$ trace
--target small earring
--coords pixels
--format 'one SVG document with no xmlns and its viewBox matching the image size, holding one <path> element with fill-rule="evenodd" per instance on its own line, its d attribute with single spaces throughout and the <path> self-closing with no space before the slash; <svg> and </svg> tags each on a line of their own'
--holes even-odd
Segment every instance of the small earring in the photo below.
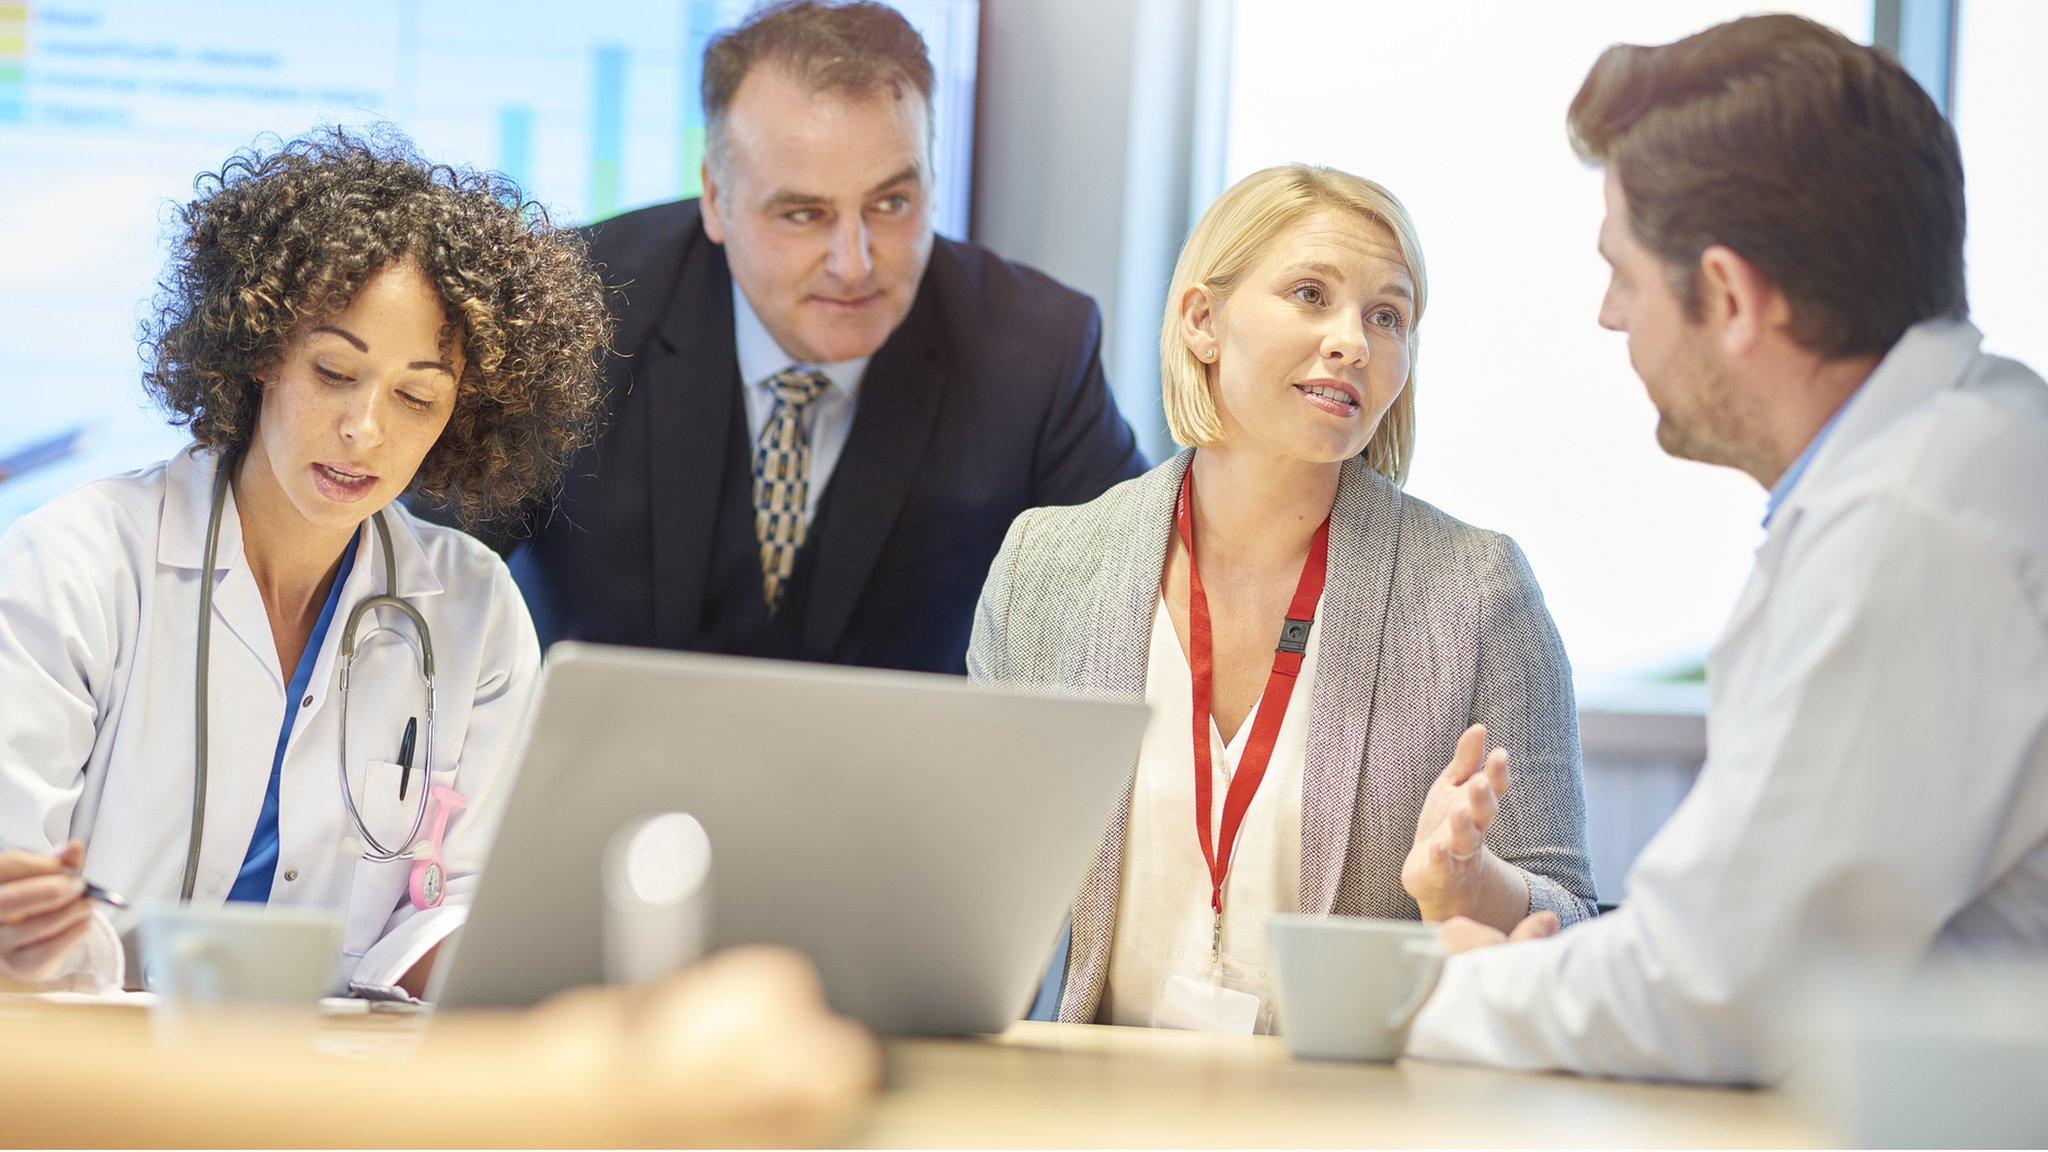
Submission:
<svg viewBox="0 0 2048 1152">
<path fill-rule="evenodd" d="M 1213 360 L 1216 354 L 1216 350 L 1212 347 L 1201 350 L 1200 357 L 1205 362 Z"/>
</svg>

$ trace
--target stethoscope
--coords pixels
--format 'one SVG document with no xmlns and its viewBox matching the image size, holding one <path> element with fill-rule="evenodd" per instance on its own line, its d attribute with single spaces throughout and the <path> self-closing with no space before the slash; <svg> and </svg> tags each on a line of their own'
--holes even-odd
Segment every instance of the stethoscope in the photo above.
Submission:
<svg viewBox="0 0 2048 1152">
<path fill-rule="evenodd" d="M 383 552 L 386 594 L 367 597 L 352 609 L 341 636 L 339 786 L 364 859 L 375 864 L 413 858 L 416 862 L 411 885 L 415 905 L 429 908 L 441 902 L 442 872 L 438 854 L 422 852 L 420 835 L 433 796 L 441 792 L 448 801 L 454 790 L 422 786 L 417 810 L 406 839 L 395 849 L 380 841 L 361 817 L 347 775 L 348 696 L 353 665 L 361 643 L 384 632 L 398 637 L 414 652 L 426 690 L 424 767 L 430 781 L 433 762 L 436 691 L 432 639 L 426 621 L 416 608 L 396 594 L 395 561 L 390 534 L 382 509 L 372 519 Z M 219 535 L 232 473 L 238 458 L 224 454 L 220 460 L 214 486 L 204 552 L 197 633 L 195 719 L 195 781 L 190 837 L 180 899 L 189 902 L 194 891 L 204 824 L 207 785 L 209 656 L 215 565 Z M 396 609 L 412 622 L 418 641 L 398 629 L 378 626 L 359 639 L 356 632 L 363 617 L 381 606 Z"/>
</svg>

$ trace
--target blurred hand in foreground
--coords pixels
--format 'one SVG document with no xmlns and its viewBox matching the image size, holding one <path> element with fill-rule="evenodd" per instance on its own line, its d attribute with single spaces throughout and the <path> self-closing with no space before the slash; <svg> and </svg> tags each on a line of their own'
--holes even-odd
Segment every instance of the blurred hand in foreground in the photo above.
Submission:
<svg viewBox="0 0 2048 1152">
<path fill-rule="evenodd" d="M 819 1146 L 830 1143 L 858 1115 L 880 1085 L 879 1046 L 859 1024 L 831 1014 L 811 964 L 799 954 L 780 949 L 752 947 L 723 952 L 663 981 L 640 988 L 581 989 L 544 1004 L 529 1017 L 533 1038 L 548 1045 L 551 1060 L 597 1061 L 614 1084 L 607 1097 L 631 1105 L 639 1133 L 659 1144 Z"/>
</svg>

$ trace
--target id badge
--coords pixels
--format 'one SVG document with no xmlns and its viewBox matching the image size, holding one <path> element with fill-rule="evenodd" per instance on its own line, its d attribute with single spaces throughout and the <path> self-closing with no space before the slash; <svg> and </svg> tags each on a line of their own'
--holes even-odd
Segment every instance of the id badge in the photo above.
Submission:
<svg viewBox="0 0 2048 1152">
<path fill-rule="evenodd" d="M 1219 965 L 1205 950 L 1179 945 L 1174 948 L 1153 1023 L 1157 1027 L 1207 1031 L 1240 1035 L 1273 1032 L 1274 1006 L 1265 970 L 1249 964 L 1231 953 L 1222 954 Z"/>
<path fill-rule="evenodd" d="M 1210 981 L 1179 974 L 1170 974 L 1166 979 L 1156 1018 L 1157 1027 L 1246 1035 L 1254 1033 L 1260 1015 L 1261 1001 L 1258 996 Z"/>
</svg>

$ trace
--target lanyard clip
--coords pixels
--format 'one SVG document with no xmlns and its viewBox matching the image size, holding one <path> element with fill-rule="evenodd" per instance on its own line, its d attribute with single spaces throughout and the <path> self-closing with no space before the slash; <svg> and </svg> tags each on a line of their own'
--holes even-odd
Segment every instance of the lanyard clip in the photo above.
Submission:
<svg viewBox="0 0 2048 1152">
<path fill-rule="evenodd" d="M 1304 655 L 1313 621 L 1309 619 L 1285 618 L 1276 652 Z"/>
</svg>

